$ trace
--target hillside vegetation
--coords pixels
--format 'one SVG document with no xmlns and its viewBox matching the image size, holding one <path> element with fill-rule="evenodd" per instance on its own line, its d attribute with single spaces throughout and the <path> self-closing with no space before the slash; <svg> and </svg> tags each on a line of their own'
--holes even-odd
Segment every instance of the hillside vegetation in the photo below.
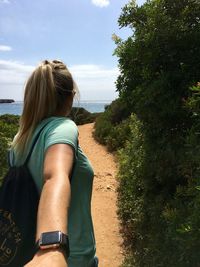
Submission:
<svg viewBox="0 0 200 267">
<path fill-rule="evenodd" d="M 118 214 L 121 221 L 121 231 L 123 236 L 126 255 L 123 265 L 125 267 L 200 267 L 200 211 L 200 106 L 200 1 L 194 0 L 149 0 L 139 8 L 132 0 L 123 9 L 119 21 L 120 27 L 129 27 L 132 31 L 132 35 L 126 40 L 122 40 L 117 36 L 113 35 L 117 47 L 114 53 L 118 56 L 120 72 L 117 82 L 117 89 L 120 98 L 113 102 L 97 120 L 94 135 L 97 140 L 107 145 L 109 151 L 117 151 L 119 163 Z"/>
</svg>

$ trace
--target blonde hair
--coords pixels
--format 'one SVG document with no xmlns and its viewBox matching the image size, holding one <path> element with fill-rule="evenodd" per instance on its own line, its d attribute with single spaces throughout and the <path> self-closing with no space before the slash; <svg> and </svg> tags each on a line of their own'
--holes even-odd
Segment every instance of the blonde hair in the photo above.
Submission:
<svg viewBox="0 0 200 267">
<path fill-rule="evenodd" d="M 17 154 L 23 152 L 27 145 L 31 137 L 34 130 L 39 123 L 44 119 L 54 115 L 58 112 L 62 110 L 66 107 L 66 101 L 70 98 L 77 88 L 71 74 L 64 63 L 60 61 L 56 60 L 51 61 L 45 60 L 35 69 L 29 78 L 27 82 L 25 87 L 24 100 L 23 112 L 20 118 L 20 123 L 19 130 L 11 146 L 16 150 Z"/>
</svg>

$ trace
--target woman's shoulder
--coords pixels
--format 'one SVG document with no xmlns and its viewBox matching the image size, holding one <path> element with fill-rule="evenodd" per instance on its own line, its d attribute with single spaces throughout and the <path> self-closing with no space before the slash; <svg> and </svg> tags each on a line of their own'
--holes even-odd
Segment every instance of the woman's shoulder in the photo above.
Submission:
<svg viewBox="0 0 200 267">
<path fill-rule="evenodd" d="M 60 143 L 65 143 L 70 144 L 76 149 L 78 141 L 78 128 L 76 124 L 71 119 L 63 117 L 53 117 L 45 122 L 43 122 L 47 124 L 47 128 L 45 125 L 45 130 L 43 134 L 44 138 L 45 149 L 47 149 L 50 145 Z"/>
<path fill-rule="evenodd" d="M 48 130 L 46 131 L 50 131 L 58 129 L 63 129 L 61 128 L 67 129 L 71 129 L 78 130 L 78 128 L 75 122 L 69 118 L 67 117 L 49 117 L 51 118 L 47 118 L 41 122 L 38 128 L 44 127 L 44 125 L 46 125 L 45 128 Z"/>
<path fill-rule="evenodd" d="M 40 131 L 41 133 L 42 140 L 55 139 L 55 140 L 60 139 L 69 138 L 73 138 L 77 139 L 79 134 L 78 132 L 78 128 L 74 121 L 67 117 L 49 117 L 40 122 L 40 123 L 36 128 L 34 132 L 32 140 L 35 138 Z"/>
</svg>

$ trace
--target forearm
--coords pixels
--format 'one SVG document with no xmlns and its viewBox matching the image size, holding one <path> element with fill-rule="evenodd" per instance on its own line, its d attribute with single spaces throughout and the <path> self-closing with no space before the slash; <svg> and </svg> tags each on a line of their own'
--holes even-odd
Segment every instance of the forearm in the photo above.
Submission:
<svg viewBox="0 0 200 267">
<path fill-rule="evenodd" d="M 37 223 L 36 242 L 39 238 L 42 232 L 56 231 L 59 230 L 63 232 L 63 233 L 67 233 L 67 224 L 68 210 L 70 203 L 70 186 L 69 179 L 66 175 L 61 173 L 59 176 L 49 177 L 48 178 L 45 183 L 42 191 L 39 205 L 38 210 Z"/>
</svg>

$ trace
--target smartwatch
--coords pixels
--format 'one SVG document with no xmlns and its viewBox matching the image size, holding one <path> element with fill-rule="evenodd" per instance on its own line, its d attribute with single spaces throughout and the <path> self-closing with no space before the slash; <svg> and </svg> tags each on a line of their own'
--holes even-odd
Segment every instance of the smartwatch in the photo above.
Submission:
<svg viewBox="0 0 200 267">
<path fill-rule="evenodd" d="M 68 236 L 60 231 L 53 231 L 51 232 L 46 232 L 42 233 L 39 239 L 36 243 L 36 252 L 41 249 L 41 250 L 45 249 L 54 248 L 60 248 L 64 251 L 67 258 L 69 257 L 69 241 Z"/>
</svg>

